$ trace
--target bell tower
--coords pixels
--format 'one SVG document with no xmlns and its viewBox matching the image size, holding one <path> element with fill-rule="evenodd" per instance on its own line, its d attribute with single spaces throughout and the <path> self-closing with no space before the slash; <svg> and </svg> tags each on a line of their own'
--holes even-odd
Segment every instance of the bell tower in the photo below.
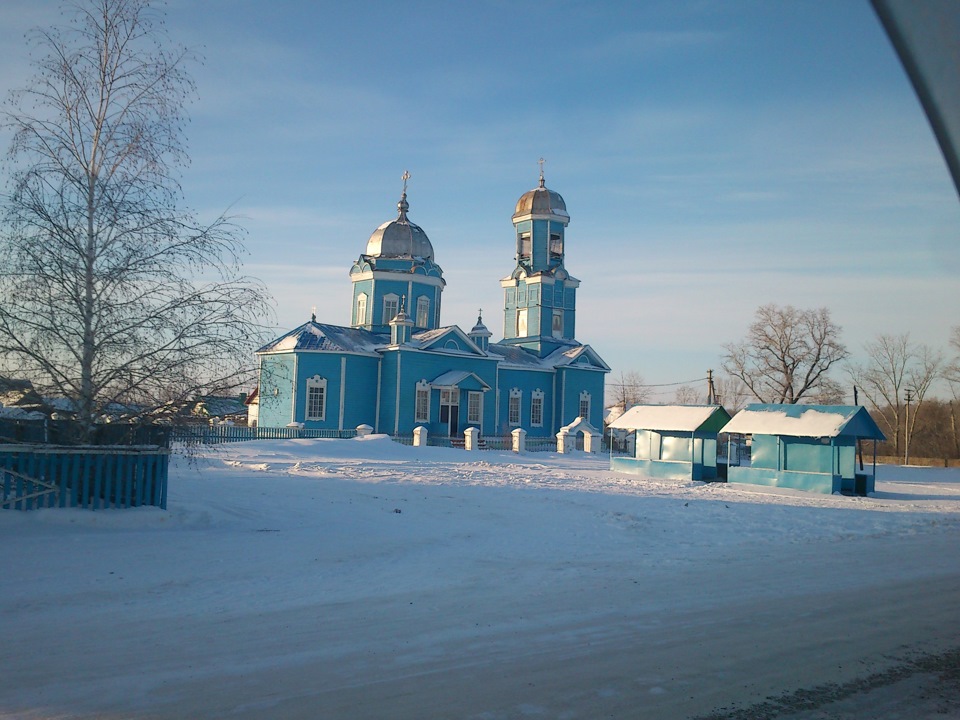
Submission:
<svg viewBox="0 0 960 720">
<path fill-rule="evenodd" d="M 570 276 L 564 267 L 565 249 L 565 231 L 570 220 L 564 200 L 559 193 L 546 188 L 541 158 L 539 186 L 521 195 L 512 218 L 516 240 L 516 266 L 511 275 L 501 280 L 501 286 L 504 290 L 504 343 L 522 345 L 544 356 L 561 345 L 578 344 L 575 339 L 576 290 L 580 281 Z"/>
</svg>

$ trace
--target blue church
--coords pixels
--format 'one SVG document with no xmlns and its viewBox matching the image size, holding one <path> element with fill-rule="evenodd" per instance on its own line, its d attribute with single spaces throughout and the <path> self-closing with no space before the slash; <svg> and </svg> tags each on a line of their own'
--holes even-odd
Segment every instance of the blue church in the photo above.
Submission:
<svg viewBox="0 0 960 720">
<path fill-rule="evenodd" d="M 406 175 L 396 218 L 378 226 L 350 270 L 353 291 L 350 327 L 311 320 L 259 349 L 259 425 L 272 428 L 300 422 L 304 427 L 349 430 L 365 423 L 379 433 L 408 436 L 420 425 L 432 436 L 462 437 L 468 427 L 478 428 L 482 436 L 505 436 L 522 427 L 530 437 L 550 437 L 580 417 L 596 428 L 602 427 L 604 379 L 610 368 L 591 347 L 575 339 L 577 280 L 565 270 L 565 231 L 570 220 L 563 197 L 545 187 L 542 170 L 538 187 L 521 195 L 512 218 L 515 231 L 515 268 L 500 283 L 504 293 L 504 339 L 495 343 L 481 316 L 469 332 L 441 322 L 442 293 L 446 283 L 426 232 L 408 219 Z"/>
</svg>

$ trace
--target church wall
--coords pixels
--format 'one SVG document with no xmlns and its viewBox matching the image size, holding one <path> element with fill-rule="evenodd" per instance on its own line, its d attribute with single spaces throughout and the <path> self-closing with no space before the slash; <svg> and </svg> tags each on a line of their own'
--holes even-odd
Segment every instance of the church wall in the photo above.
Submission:
<svg viewBox="0 0 960 720">
<path fill-rule="evenodd" d="M 554 427 L 555 373 L 551 370 L 531 370 L 500 368 L 498 381 L 499 401 L 499 412 L 496 422 L 496 436 L 507 436 L 518 426 L 510 423 L 510 403 L 511 391 L 520 390 L 520 426 L 532 437 L 547 437 L 555 434 L 559 426 Z M 534 427 L 531 421 L 531 411 L 532 393 L 537 390 L 543 393 L 543 407 L 542 426 Z"/>
<path fill-rule="evenodd" d="M 296 420 L 308 428 L 351 429 L 360 424 L 374 424 L 376 411 L 376 383 L 379 358 L 345 353 L 321 352 L 298 353 L 297 370 Z M 307 419 L 307 380 L 317 377 L 326 380 L 326 387 L 323 420 Z"/>
<path fill-rule="evenodd" d="M 559 427 L 569 424 L 579 416 L 580 398 L 583 391 L 590 393 L 590 416 L 586 419 L 594 427 L 600 430 L 603 426 L 604 384 L 605 376 L 604 372 L 598 370 L 582 369 L 571 367 L 557 368 L 559 402 L 558 409 Z"/>
<path fill-rule="evenodd" d="M 260 406 L 258 423 L 262 427 L 284 427 L 292 421 L 292 403 L 295 363 L 293 354 L 261 355 L 259 389 Z"/>
<path fill-rule="evenodd" d="M 425 425 L 432 436 L 448 436 L 449 422 L 440 422 L 440 389 L 430 389 L 430 419 L 429 423 L 415 422 L 416 384 L 421 381 L 429 382 L 449 371 L 464 371 L 473 373 L 492 389 L 483 393 L 481 434 L 489 434 L 494 425 L 496 410 L 496 360 L 474 356 L 461 356 L 402 349 L 398 351 L 389 351 L 384 354 L 382 379 L 380 431 L 392 434 L 396 431 L 401 435 L 410 435 L 416 426 Z M 467 389 L 461 389 L 459 393 L 459 414 L 457 435 L 461 436 L 465 428 L 476 424 L 467 422 Z M 396 374 L 399 357 L 399 422 L 396 417 L 397 399 L 397 387 Z"/>
</svg>

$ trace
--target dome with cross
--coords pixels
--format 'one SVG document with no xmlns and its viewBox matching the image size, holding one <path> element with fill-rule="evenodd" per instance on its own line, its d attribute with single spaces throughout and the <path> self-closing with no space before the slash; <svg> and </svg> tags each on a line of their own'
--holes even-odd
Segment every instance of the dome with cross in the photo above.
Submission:
<svg viewBox="0 0 960 720">
<path fill-rule="evenodd" d="M 397 219 L 383 223 L 373 233 L 368 240 L 365 254 L 374 257 L 421 258 L 434 261 L 434 253 L 432 245 L 424 230 L 408 220 L 407 213 L 409 208 L 406 191 L 406 182 L 410 176 L 408 172 L 403 174 L 404 185 L 401 198 L 397 205 L 398 211 Z"/>
</svg>

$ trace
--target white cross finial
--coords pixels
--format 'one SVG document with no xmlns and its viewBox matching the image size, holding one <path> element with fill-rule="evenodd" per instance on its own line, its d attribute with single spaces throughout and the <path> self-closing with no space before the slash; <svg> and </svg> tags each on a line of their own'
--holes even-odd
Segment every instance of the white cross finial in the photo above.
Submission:
<svg viewBox="0 0 960 720">
<path fill-rule="evenodd" d="M 544 167 L 545 161 L 542 156 L 538 161 L 540 169 L 540 177 L 539 175 L 540 186 L 543 187 L 544 185 Z"/>
<path fill-rule="evenodd" d="M 410 173 L 405 170 L 402 176 L 403 184 L 403 193 L 406 194 L 407 186 L 407 182 L 411 177 Z"/>
</svg>

